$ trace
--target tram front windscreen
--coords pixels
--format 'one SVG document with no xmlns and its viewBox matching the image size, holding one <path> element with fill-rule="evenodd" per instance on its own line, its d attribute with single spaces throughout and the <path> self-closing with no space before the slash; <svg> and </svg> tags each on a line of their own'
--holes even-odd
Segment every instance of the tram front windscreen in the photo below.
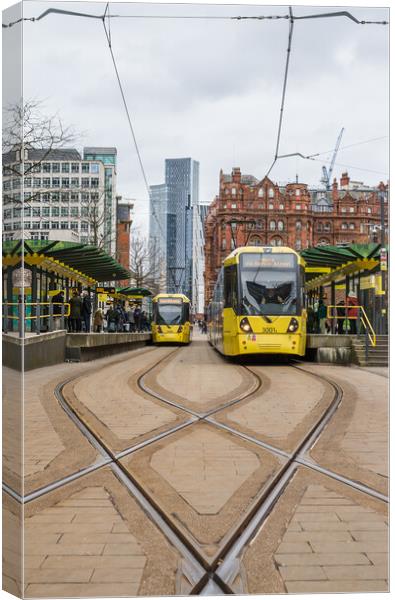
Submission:
<svg viewBox="0 0 395 600">
<path fill-rule="evenodd" d="M 166 300 L 157 302 L 157 325 L 179 325 L 184 323 L 183 313 L 184 314 L 182 301 L 175 301 Z"/>
<path fill-rule="evenodd" d="M 297 262 L 295 254 L 275 253 L 249 253 L 240 255 L 240 283 L 241 313 L 245 315 L 295 315 L 298 309 L 297 276 Z"/>
</svg>

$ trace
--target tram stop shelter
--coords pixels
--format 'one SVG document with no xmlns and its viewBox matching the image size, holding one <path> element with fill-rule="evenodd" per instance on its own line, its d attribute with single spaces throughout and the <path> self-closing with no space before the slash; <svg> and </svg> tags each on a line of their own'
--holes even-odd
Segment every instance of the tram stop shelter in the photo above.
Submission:
<svg viewBox="0 0 395 600">
<path fill-rule="evenodd" d="M 120 297 L 126 300 L 131 304 L 141 304 L 142 308 L 146 311 L 149 317 L 151 317 L 152 309 L 152 303 L 151 299 L 154 294 L 148 289 L 143 287 L 139 287 L 127 286 L 129 287 L 118 288 L 117 293 Z"/>
<path fill-rule="evenodd" d="M 3 331 L 12 332 L 22 328 L 21 318 L 18 320 L 19 305 L 24 304 L 24 331 L 38 333 L 48 330 L 48 320 L 51 298 L 62 289 L 64 293 L 64 302 L 67 303 L 74 289 L 80 291 L 84 288 L 92 292 L 96 284 L 128 279 L 131 273 L 103 250 L 94 246 L 74 242 L 58 241 L 20 240 L 3 242 L 3 255 L 2 259 L 3 271 L 2 283 L 3 287 Z M 38 309 L 41 318 L 36 319 Z"/>
<path fill-rule="evenodd" d="M 327 305 L 336 305 L 341 300 L 346 300 L 350 291 L 354 291 L 357 296 L 359 305 L 363 306 L 366 313 L 376 333 L 387 334 L 387 256 L 388 248 L 375 243 L 367 244 L 352 244 L 345 246 L 321 246 L 302 250 L 301 255 L 306 262 L 306 290 L 309 303 L 312 304 L 321 297 Z"/>
</svg>

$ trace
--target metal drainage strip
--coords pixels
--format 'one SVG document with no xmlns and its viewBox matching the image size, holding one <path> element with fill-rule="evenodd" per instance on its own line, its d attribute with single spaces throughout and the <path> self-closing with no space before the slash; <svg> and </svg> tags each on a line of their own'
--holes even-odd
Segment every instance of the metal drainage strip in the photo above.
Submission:
<svg viewBox="0 0 395 600">
<path fill-rule="evenodd" d="M 106 460 L 106 462 L 116 476 L 127 488 L 143 510 L 147 514 L 169 541 L 179 552 L 184 559 L 183 571 L 192 584 L 196 584 L 206 575 L 206 571 L 186 546 L 179 538 L 156 509 L 152 505 L 146 497 L 142 494 L 131 480 L 118 465 L 116 461 L 100 442 L 69 406 L 62 395 L 62 389 L 70 380 L 56 386 L 55 390 L 55 394 L 62 407 L 78 428 L 89 441 L 100 453 Z"/>
</svg>

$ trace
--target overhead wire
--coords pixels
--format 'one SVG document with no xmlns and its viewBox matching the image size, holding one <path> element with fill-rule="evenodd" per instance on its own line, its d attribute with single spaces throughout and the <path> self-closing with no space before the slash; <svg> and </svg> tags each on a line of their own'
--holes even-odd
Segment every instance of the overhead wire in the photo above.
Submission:
<svg viewBox="0 0 395 600">
<path fill-rule="evenodd" d="M 149 199 L 151 198 L 150 188 L 141 155 L 139 147 L 130 114 L 124 91 L 112 46 L 111 33 L 109 3 L 107 3 L 105 12 L 102 18 L 103 26 L 116 76 L 122 99 L 133 142 L 134 147 L 137 155 L 140 168 Z M 160 234 L 165 242 L 167 242 L 167 238 L 164 233 L 161 223 L 155 210 L 153 204 L 152 206 L 151 213 L 157 223 Z M 177 286 L 174 276 L 171 270 L 170 271 L 174 285 Z M 107 28 L 105 21 L 106 17 L 108 20 Z"/>
<path fill-rule="evenodd" d="M 292 7 L 289 7 L 290 23 L 288 35 L 288 40 L 286 60 L 284 77 L 283 84 L 281 103 L 277 135 L 274 158 L 272 163 L 265 175 L 267 178 L 277 161 L 280 141 L 282 125 L 284 108 L 289 66 L 292 42 L 294 23 L 292 11 Z"/>
</svg>

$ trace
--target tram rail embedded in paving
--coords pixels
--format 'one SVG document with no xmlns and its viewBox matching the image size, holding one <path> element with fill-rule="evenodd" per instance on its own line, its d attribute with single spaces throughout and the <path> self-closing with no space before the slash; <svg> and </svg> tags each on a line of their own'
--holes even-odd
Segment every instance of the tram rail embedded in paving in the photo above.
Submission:
<svg viewBox="0 0 395 600">
<path fill-rule="evenodd" d="M 304 356 L 306 347 L 306 311 L 304 297 L 305 262 L 295 251 L 287 247 L 263 247 L 248 246 L 235 249 L 224 261 L 215 286 L 212 300 L 208 310 L 208 330 L 210 343 L 221 353 L 228 356 L 234 356 L 252 354 L 282 354 Z"/>
<path fill-rule="evenodd" d="M 152 334 L 152 340 L 154 344 L 167 343 L 169 342 L 181 344 L 189 344 L 191 340 L 190 305 L 190 301 L 184 294 L 159 294 L 152 299 L 153 314 L 151 326 Z"/>
</svg>

